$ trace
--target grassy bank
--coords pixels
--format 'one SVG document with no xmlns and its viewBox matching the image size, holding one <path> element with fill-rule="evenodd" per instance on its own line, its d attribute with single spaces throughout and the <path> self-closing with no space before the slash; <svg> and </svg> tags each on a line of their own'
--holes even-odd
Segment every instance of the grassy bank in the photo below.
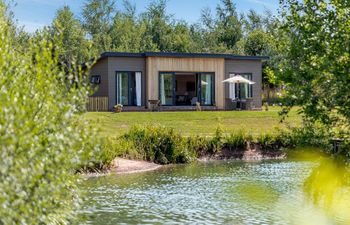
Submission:
<svg viewBox="0 0 350 225">
<path fill-rule="evenodd" d="M 324 130 L 311 127 L 301 126 L 301 118 L 296 109 L 292 110 L 285 122 L 280 124 L 279 107 L 273 107 L 268 111 L 237 111 L 193 112 L 126 112 L 122 113 L 102 112 L 91 112 L 84 115 L 90 122 L 90 124 L 100 129 L 97 139 L 101 141 L 102 149 L 90 167 L 101 169 L 105 168 L 116 157 L 145 160 L 160 164 L 177 163 L 186 163 L 201 157 L 223 156 L 223 151 L 227 155 L 237 155 L 241 152 L 252 149 L 257 149 L 268 154 L 272 152 L 279 152 L 299 146 L 307 146 L 318 147 L 326 151 L 330 150 L 329 136 Z"/>
<path fill-rule="evenodd" d="M 276 128 L 283 129 L 286 125 L 280 123 L 280 118 L 278 114 L 280 107 L 270 107 L 270 111 L 215 111 L 193 112 L 126 112 L 122 113 L 100 112 L 89 112 L 84 115 L 92 124 L 100 129 L 101 136 L 118 136 L 127 132 L 132 126 L 137 125 L 145 126 L 148 125 L 157 125 L 164 126 L 168 128 L 172 128 L 177 132 L 184 136 L 196 135 L 205 136 L 212 136 L 217 127 L 221 126 L 224 133 L 231 133 L 243 130 L 255 136 L 266 133 L 276 133 Z M 292 126 L 299 126 L 301 123 L 301 119 L 294 108 L 285 122 Z"/>
<path fill-rule="evenodd" d="M 326 152 L 330 150 L 330 144 L 326 133 L 315 129 L 297 128 L 290 130 L 280 130 L 274 133 L 261 133 L 255 137 L 243 130 L 225 134 L 221 128 L 217 128 L 215 132 L 208 136 L 201 136 L 197 135 L 185 136 L 171 128 L 160 126 L 139 126 L 133 127 L 127 132 L 117 137 L 101 137 L 97 139 L 102 141 L 102 149 L 96 157 L 96 160 L 90 167 L 94 169 L 103 169 L 116 157 L 144 160 L 160 164 L 179 163 L 187 163 L 201 157 L 210 158 L 239 158 L 242 152 L 249 150 L 258 150 L 264 155 L 277 155 L 285 150 L 294 148 L 298 146 L 311 146 L 326 150 Z"/>
</svg>

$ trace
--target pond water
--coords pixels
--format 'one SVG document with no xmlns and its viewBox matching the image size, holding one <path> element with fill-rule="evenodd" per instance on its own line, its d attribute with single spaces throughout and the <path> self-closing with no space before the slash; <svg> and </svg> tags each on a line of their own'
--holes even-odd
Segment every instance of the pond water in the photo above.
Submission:
<svg viewBox="0 0 350 225">
<path fill-rule="evenodd" d="M 177 165 L 167 166 L 159 170 L 137 174 L 122 175 L 111 175 L 103 177 L 90 178 L 83 182 L 83 188 L 88 194 L 84 207 L 80 214 L 84 218 L 85 224 L 222 224 L 345 224 L 350 221 L 347 213 L 336 216 L 328 214 L 306 197 L 303 188 L 305 180 L 319 164 L 314 162 L 280 161 L 246 162 L 232 161 L 217 161 L 213 162 L 202 162 L 186 165 Z"/>
</svg>

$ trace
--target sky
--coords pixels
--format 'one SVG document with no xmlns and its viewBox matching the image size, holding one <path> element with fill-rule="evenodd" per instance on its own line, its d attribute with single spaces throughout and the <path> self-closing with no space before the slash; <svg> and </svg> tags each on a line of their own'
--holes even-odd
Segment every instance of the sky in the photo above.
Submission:
<svg viewBox="0 0 350 225">
<path fill-rule="evenodd" d="M 55 16 L 56 10 L 67 4 L 75 14 L 78 19 L 82 8 L 86 1 L 87 0 L 13 0 L 17 3 L 11 8 L 19 25 L 24 26 L 24 29 L 29 32 L 33 32 L 38 29 L 50 24 Z M 220 0 L 168 0 L 167 8 L 167 12 L 173 15 L 175 19 L 187 21 L 189 23 L 199 22 L 201 10 L 205 8 L 215 9 Z M 249 9 L 253 9 L 262 14 L 267 9 L 275 13 L 277 12 L 279 0 L 233 0 L 236 5 L 238 12 L 246 13 Z M 135 4 L 138 13 L 145 11 L 147 6 L 153 0 L 129 0 Z M 117 9 L 122 10 L 122 0 L 115 0 L 116 2 Z"/>
</svg>

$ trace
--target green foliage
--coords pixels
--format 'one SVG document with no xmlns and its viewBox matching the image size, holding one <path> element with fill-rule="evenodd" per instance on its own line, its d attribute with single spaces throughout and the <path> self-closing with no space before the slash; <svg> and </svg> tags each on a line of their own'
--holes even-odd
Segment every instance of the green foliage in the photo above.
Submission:
<svg viewBox="0 0 350 225">
<path fill-rule="evenodd" d="M 245 53 L 248 55 L 267 55 L 270 46 L 271 36 L 262 30 L 252 30 L 254 31 L 250 32 L 245 40 L 244 47 Z"/>
<path fill-rule="evenodd" d="M 235 133 L 231 133 L 230 135 L 226 136 L 225 141 L 225 147 L 229 149 L 231 151 L 241 150 L 245 150 L 247 147 L 248 142 L 251 142 L 252 140 L 252 136 L 247 134 L 242 130 Z"/>
<path fill-rule="evenodd" d="M 203 10 L 200 23 L 189 24 L 182 20 L 178 21 L 166 11 L 167 0 L 156 0 L 151 2 L 144 12 L 137 14 L 136 7 L 128 0 L 119 1 L 105 0 L 87 0 L 84 5 L 80 17 L 81 21 L 77 20 L 67 6 L 58 10 L 50 31 L 55 34 L 62 33 L 62 40 L 56 40 L 56 44 L 61 46 L 60 58 L 63 63 L 70 65 L 72 57 L 76 58 L 78 64 L 92 57 L 96 57 L 103 52 L 108 51 L 131 52 L 159 51 L 166 52 L 202 52 L 231 53 L 247 55 L 260 55 L 264 54 L 272 56 L 270 61 L 264 63 L 274 71 L 278 70 L 276 66 L 283 49 L 276 46 L 282 42 L 282 36 L 276 31 L 279 24 L 278 19 L 269 12 L 265 12 L 263 16 L 252 10 L 246 15 L 238 13 L 232 0 L 221 0 L 217 7 L 214 15 L 208 10 Z M 25 46 L 25 41 L 31 38 L 21 32 L 16 39 L 21 45 Z M 270 79 L 263 79 L 266 84 Z"/>
<path fill-rule="evenodd" d="M 217 18 L 216 23 L 219 43 L 222 43 L 229 48 L 233 48 L 236 44 L 242 37 L 242 20 L 238 15 L 235 5 L 232 1 L 233 0 L 221 0 L 221 5 L 217 5 Z"/>
<path fill-rule="evenodd" d="M 60 62 L 67 65 L 68 67 L 77 66 L 72 64 L 73 62 L 78 64 L 78 65 L 86 62 L 91 58 L 90 51 L 90 46 L 89 42 L 85 39 L 86 33 L 83 29 L 79 21 L 75 18 L 73 13 L 68 6 L 65 6 L 56 12 L 56 16 L 50 29 L 53 37 L 60 37 L 55 39 L 55 46 L 60 46 L 57 48 Z"/>
<path fill-rule="evenodd" d="M 270 84 L 278 86 L 276 85 L 280 84 L 278 83 L 278 79 L 277 79 L 275 71 L 268 66 L 267 65 L 264 69 L 264 73 L 266 76 L 266 78 Z"/>
<path fill-rule="evenodd" d="M 79 119 L 80 112 L 84 109 L 86 97 L 89 91 L 89 84 L 84 80 L 86 76 L 79 67 L 68 70 L 58 66 L 60 62 L 57 54 L 53 47 L 52 37 L 45 31 L 37 34 L 32 38 L 24 51 L 17 47 L 13 39 L 4 4 L 0 0 L 0 132 L 0 224 L 69 224 L 75 219 L 75 210 L 79 205 L 80 200 L 76 187 L 76 177 L 72 174 L 77 165 L 83 164 L 91 159 L 98 148 L 91 137 L 95 135 L 84 121 Z"/>
<path fill-rule="evenodd" d="M 188 151 L 193 151 L 197 157 L 203 156 L 207 154 L 209 151 L 211 147 L 209 138 L 204 137 L 200 136 L 190 136 L 185 139 L 187 148 L 190 150 Z"/>
<path fill-rule="evenodd" d="M 256 145 L 264 152 L 278 151 L 282 151 L 295 148 L 299 146 L 304 147 L 316 147 L 327 152 L 331 151 L 330 140 L 323 129 L 319 128 L 317 129 L 309 127 L 308 129 L 302 128 L 293 128 L 290 130 L 279 130 L 275 133 L 263 133 L 253 139 L 253 136 L 243 131 L 239 131 L 225 135 L 219 127 L 212 137 L 196 136 L 185 137 L 176 132 L 172 129 L 159 126 L 135 126 L 125 134 L 118 138 L 107 138 L 102 143 L 101 149 L 89 164 L 82 166 L 82 171 L 97 170 L 103 170 L 107 168 L 115 157 L 121 157 L 135 159 L 141 159 L 155 162 L 160 164 L 175 163 L 185 163 L 193 161 L 195 158 L 215 155 L 226 149 L 232 152 L 237 151 L 244 151 Z M 348 149 L 348 143 L 345 143 L 342 149 Z"/>
<path fill-rule="evenodd" d="M 84 162 L 84 164 L 76 165 L 77 171 L 85 173 L 88 172 L 101 172 L 105 171 L 110 168 L 112 161 L 117 157 L 125 157 L 123 158 L 129 157 L 135 159 L 142 159 L 135 149 L 133 144 L 121 137 L 115 138 L 109 137 L 104 138 L 96 139 L 96 142 L 99 146 L 99 151 L 95 152 L 93 156 L 88 162 Z"/>
<path fill-rule="evenodd" d="M 257 142 L 260 146 L 262 151 L 274 150 L 276 149 L 275 142 L 275 137 L 273 135 L 266 133 L 267 134 L 262 134 L 257 137 Z"/>
<path fill-rule="evenodd" d="M 299 1 L 285 0 L 283 5 L 284 9 L 283 16 L 285 22 L 282 30 L 287 33 L 290 42 L 285 45 L 285 57 L 281 64 L 280 77 L 286 88 L 285 98 L 285 102 L 288 106 L 297 105 L 302 106 L 301 111 L 305 116 L 305 120 L 314 124 L 321 123 L 329 129 L 331 137 L 339 134 L 344 137 L 350 138 L 350 104 L 349 100 L 350 68 L 349 45 L 350 47 L 350 25 L 349 2 L 337 0 L 304 1 L 304 2 Z"/>
<path fill-rule="evenodd" d="M 295 148 L 299 143 L 297 142 L 296 133 L 290 131 L 286 131 L 280 130 L 275 134 L 273 134 L 267 133 L 259 135 L 256 139 L 256 145 L 257 143 L 260 147 L 262 151 L 277 151 L 284 150 L 288 148 Z"/>
<path fill-rule="evenodd" d="M 129 132 L 124 135 L 125 139 L 132 142 L 134 146 L 143 157 L 146 160 L 155 162 L 161 164 L 176 163 L 174 162 L 182 161 L 185 156 L 184 155 L 183 149 L 178 149 L 182 147 L 181 146 L 182 139 L 180 135 L 174 132 L 174 130 L 170 128 L 155 126 L 139 127 L 141 126 L 134 126 Z"/>
<path fill-rule="evenodd" d="M 82 11 L 83 26 L 92 39 L 93 43 L 94 51 L 92 55 L 98 55 L 105 51 L 109 51 L 111 46 L 112 41 L 110 35 L 110 29 L 115 11 L 115 5 L 114 1 L 110 0 L 90 0 L 86 1 Z"/>
<path fill-rule="evenodd" d="M 215 153 L 219 152 L 222 148 L 224 143 L 224 140 L 223 131 L 221 127 L 218 127 L 215 132 L 214 136 L 210 139 L 209 144 L 209 150 L 210 150 L 214 153 Z"/>
<path fill-rule="evenodd" d="M 297 128 L 293 128 L 291 131 L 292 135 L 293 143 L 298 146 L 308 146 L 317 147 L 322 149 L 328 152 L 330 152 L 332 148 L 331 143 L 331 138 L 332 138 L 329 133 L 328 129 L 320 124 L 315 125 L 317 124 L 306 123 L 303 127 Z"/>
</svg>

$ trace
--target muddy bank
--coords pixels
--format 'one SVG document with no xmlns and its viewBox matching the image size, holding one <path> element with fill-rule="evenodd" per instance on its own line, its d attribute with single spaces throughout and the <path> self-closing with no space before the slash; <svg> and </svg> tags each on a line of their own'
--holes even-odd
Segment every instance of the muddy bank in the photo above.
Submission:
<svg viewBox="0 0 350 225">
<path fill-rule="evenodd" d="M 125 174 L 143 172 L 155 170 L 163 166 L 152 162 L 125 159 L 121 158 L 117 158 L 113 160 L 112 165 L 110 172 L 113 172 L 119 174 Z"/>
<path fill-rule="evenodd" d="M 209 155 L 208 154 L 199 156 L 198 160 L 202 161 L 209 160 L 228 160 L 230 159 L 248 161 L 255 161 L 271 159 L 285 159 L 287 155 L 285 152 L 277 151 L 262 151 L 259 149 L 255 148 L 255 149 L 244 150 L 240 150 L 232 151 L 228 149 L 224 149 L 217 153 Z"/>
<path fill-rule="evenodd" d="M 208 154 L 200 155 L 197 159 L 198 161 L 221 160 L 232 160 L 253 161 L 257 161 L 271 159 L 286 159 L 286 153 L 279 151 L 263 151 L 256 149 L 244 150 L 240 150 L 232 151 L 228 149 L 224 149 L 214 154 Z M 127 174 L 144 172 L 156 170 L 164 166 L 151 162 L 139 160 L 132 160 L 121 158 L 115 158 L 112 162 L 110 167 L 106 170 L 97 172 L 89 173 L 82 173 L 86 176 L 91 177 L 100 176 L 104 176 L 110 174 Z"/>
</svg>

